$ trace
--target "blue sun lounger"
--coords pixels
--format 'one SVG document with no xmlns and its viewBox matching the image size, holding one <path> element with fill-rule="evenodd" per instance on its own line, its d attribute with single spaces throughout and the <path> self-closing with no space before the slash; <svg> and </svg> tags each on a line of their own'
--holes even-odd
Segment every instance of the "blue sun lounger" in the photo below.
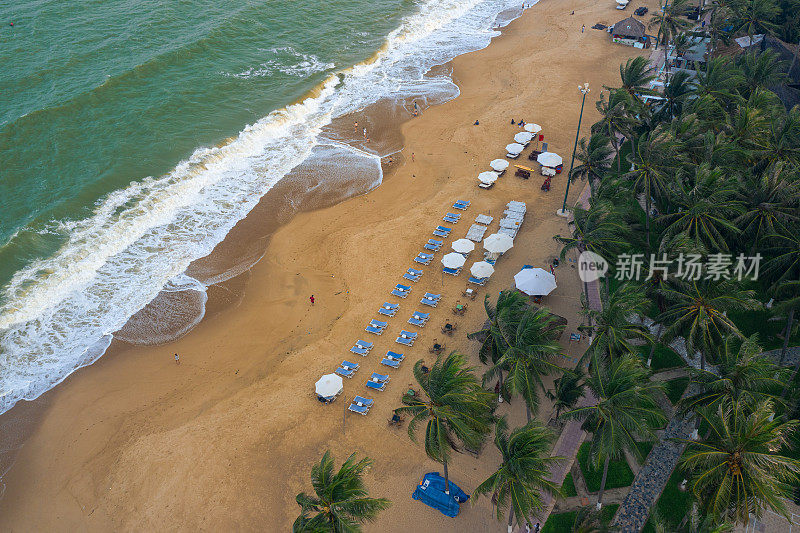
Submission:
<svg viewBox="0 0 800 533">
<path fill-rule="evenodd" d="M 454 209 L 465 210 L 468 208 L 471 202 L 469 201 L 458 200 L 452 206 Z"/>
<path fill-rule="evenodd" d="M 349 370 L 345 368 L 341 367 L 338 367 L 335 371 L 335 373 L 343 377 L 350 378 L 354 375 L 355 371 L 356 370 Z"/>
<path fill-rule="evenodd" d="M 364 341 L 359 339 L 355 344 L 360 347 L 365 349 L 370 350 L 373 348 L 374 344 L 373 342 Z"/>
<path fill-rule="evenodd" d="M 418 282 L 420 277 L 421 276 L 412 274 L 409 272 L 405 272 L 402 277 L 405 279 L 416 283 L 417 282 Z"/>
<path fill-rule="evenodd" d="M 389 375 L 385 375 L 373 372 L 370 379 L 380 382 L 387 382 L 391 379 Z"/>
<path fill-rule="evenodd" d="M 449 236 L 449 233 L 440 231 L 438 230 L 434 230 L 433 233 L 433 235 L 445 238 Z"/>
<path fill-rule="evenodd" d="M 350 370 L 356 371 L 360 368 L 360 364 L 350 362 L 346 360 L 345 360 L 339 365 L 343 368 Z"/>
<path fill-rule="evenodd" d="M 454 218 L 455 219 L 460 220 L 461 216 L 461 214 L 448 212 L 445 216 L 450 218 Z"/>
<path fill-rule="evenodd" d="M 417 338 L 418 334 L 415 332 L 408 331 L 404 330 L 402 330 L 401 329 L 400 336 L 410 338 Z"/>
<path fill-rule="evenodd" d="M 357 345 L 351 348 L 350 351 L 351 352 L 358 355 L 366 357 L 368 354 L 370 350 Z"/>
<path fill-rule="evenodd" d="M 383 331 L 383 329 L 381 328 L 377 328 L 370 325 L 368 325 L 365 330 L 366 331 L 376 335 L 381 335 Z"/>
<path fill-rule="evenodd" d="M 400 361 L 398 361 L 386 358 L 383 358 L 381 362 L 382 365 L 388 366 L 395 369 L 399 367 L 400 363 Z"/>
<path fill-rule="evenodd" d="M 366 416 L 369 411 L 369 407 L 364 406 L 360 406 L 356 404 L 351 404 L 348 408 L 348 410 Z"/>
<path fill-rule="evenodd" d="M 420 264 L 427 265 L 432 261 L 433 255 L 420 252 L 416 258 L 414 260 L 415 262 Z"/>
<path fill-rule="evenodd" d="M 386 352 L 386 358 L 398 361 L 400 361 L 404 360 L 404 354 L 394 352 L 390 350 Z"/>
<path fill-rule="evenodd" d="M 408 323 L 418 327 L 424 327 L 426 323 L 426 320 L 419 319 L 412 316 L 413 317 L 409 318 Z"/>
<path fill-rule="evenodd" d="M 442 271 L 447 274 L 455 276 L 457 276 L 460 274 L 461 268 L 455 269 L 443 266 Z"/>
<path fill-rule="evenodd" d="M 468 282 L 471 283 L 482 286 L 487 282 L 488 278 L 478 278 L 471 276 L 468 278 Z"/>
<path fill-rule="evenodd" d="M 406 291 L 402 291 L 395 289 L 394 288 L 391 292 L 392 295 L 402 298 L 406 298 L 407 297 L 409 293 Z"/>
<path fill-rule="evenodd" d="M 400 336 L 396 338 L 396 342 L 403 345 L 411 347 L 414 343 L 414 339 Z"/>
<path fill-rule="evenodd" d="M 435 239 L 429 239 L 428 243 L 424 244 L 424 248 L 431 251 L 436 251 L 440 250 L 443 244 L 443 241 L 433 240 Z"/>
<path fill-rule="evenodd" d="M 449 236 L 449 234 L 452 230 L 452 228 L 450 228 L 439 225 L 440 226 L 437 226 L 436 230 L 447 233 Z"/>
<path fill-rule="evenodd" d="M 434 300 L 425 297 L 420 300 L 420 303 L 433 307 L 437 307 L 438 303 L 438 300 Z"/>
<path fill-rule="evenodd" d="M 420 319 L 426 321 L 430 318 L 430 313 L 426 313 L 418 311 L 415 311 L 412 316 L 415 318 Z"/>
<path fill-rule="evenodd" d="M 397 284 L 395 288 L 401 290 L 405 291 L 409 291 L 411 290 L 411 286 L 401 285 L 403 284 Z"/>
<path fill-rule="evenodd" d="M 440 294 L 429 293 L 425 293 L 424 297 L 430 299 L 435 300 L 437 301 L 441 299 L 442 295 Z"/>
<path fill-rule="evenodd" d="M 379 314 L 386 316 L 391 317 L 395 316 L 396 312 L 396 309 L 386 309 L 385 307 L 381 307 L 378 311 Z"/>
<path fill-rule="evenodd" d="M 388 322 L 381 321 L 374 319 L 370 320 L 370 325 L 376 327 L 383 329 L 387 327 L 388 326 Z"/>
<path fill-rule="evenodd" d="M 372 380 L 368 380 L 366 383 L 366 387 L 377 391 L 383 391 L 386 387 L 386 383 L 384 382 L 377 382 Z"/>
<path fill-rule="evenodd" d="M 356 395 L 353 400 L 353 403 L 364 406 L 369 407 L 370 407 L 374 404 L 374 400 L 360 396 Z"/>
<path fill-rule="evenodd" d="M 448 216 L 450 215 L 445 215 L 442 220 L 448 223 L 454 224 L 458 223 L 459 219 L 454 217 Z"/>
</svg>

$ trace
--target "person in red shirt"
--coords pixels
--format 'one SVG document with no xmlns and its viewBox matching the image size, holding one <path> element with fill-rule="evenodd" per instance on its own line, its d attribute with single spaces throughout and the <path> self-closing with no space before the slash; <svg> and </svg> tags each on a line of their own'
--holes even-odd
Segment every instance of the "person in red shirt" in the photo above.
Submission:
<svg viewBox="0 0 800 533">
<path fill-rule="evenodd" d="M 310 297 L 310 301 L 313 306 L 315 302 L 315 298 L 314 295 L 311 295 Z"/>
</svg>

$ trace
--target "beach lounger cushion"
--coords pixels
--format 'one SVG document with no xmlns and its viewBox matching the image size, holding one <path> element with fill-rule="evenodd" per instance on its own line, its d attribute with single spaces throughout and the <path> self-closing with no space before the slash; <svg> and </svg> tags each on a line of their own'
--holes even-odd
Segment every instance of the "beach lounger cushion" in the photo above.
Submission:
<svg viewBox="0 0 800 533">
<path fill-rule="evenodd" d="M 348 409 L 350 411 L 358 413 L 358 414 L 367 415 L 368 412 L 370 407 L 360 406 L 356 404 L 351 404 Z"/>
<path fill-rule="evenodd" d="M 409 268 L 407 272 L 412 275 L 419 277 L 420 276 L 424 273 L 420 270 L 416 270 L 412 268 Z"/>
<path fill-rule="evenodd" d="M 424 296 L 429 299 L 437 300 L 441 299 L 442 294 L 427 293 L 426 292 Z"/>
<path fill-rule="evenodd" d="M 481 285 L 481 286 L 485 284 L 488 278 L 476 278 L 472 276 L 470 276 L 468 280 L 468 282 L 479 285 Z"/>
<path fill-rule="evenodd" d="M 433 307 L 437 307 L 438 303 L 438 301 L 425 298 L 422 298 L 420 302 L 425 305 L 427 305 Z"/>
<path fill-rule="evenodd" d="M 397 296 L 401 298 L 405 298 L 410 294 L 406 291 L 400 291 L 394 288 L 391 292 L 392 295 Z"/>
<path fill-rule="evenodd" d="M 350 350 L 352 353 L 363 356 L 367 356 L 370 350 L 368 349 L 363 348 L 359 346 L 353 346 Z"/>
<path fill-rule="evenodd" d="M 460 273 L 461 269 L 454 269 L 446 267 L 443 267 L 443 272 L 451 275 L 458 276 Z"/>
<path fill-rule="evenodd" d="M 352 370 L 358 370 L 360 366 L 358 363 L 353 363 L 346 360 L 344 360 L 341 364 L 340 366 L 347 369 Z"/>
<path fill-rule="evenodd" d="M 412 325 L 420 327 L 424 327 L 426 323 L 426 321 L 412 317 L 408 320 L 408 323 L 412 324 Z"/>
<path fill-rule="evenodd" d="M 394 368 L 398 368 L 400 364 L 400 361 L 393 360 L 388 358 L 383 358 L 381 362 L 381 364 Z"/>
<path fill-rule="evenodd" d="M 366 387 L 373 389 L 373 390 L 382 391 L 386 388 L 386 383 L 384 382 L 377 382 L 370 380 L 369 379 L 366 383 Z"/>
<path fill-rule="evenodd" d="M 382 382 L 387 382 L 391 379 L 389 375 L 385 375 L 373 372 L 371 376 L 371 379 L 376 380 Z"/>
<path fill-rule="evenodd" d="M 412 316 L 423 320 L 428 320 L 430 317 L 430 313 L 426 313 L 418 311 L 415 311 Z"/>
<path fill-rule="evenodd" d="M 434 251 L 438 251 L 441 247 L 441 245 L 435 245 L 428 243 L 424 245 L 424 248 L 427 250 Z"/>
<path fill-rule="evenodd" d="M 397 337 L 396 342 L 403 345 L 408 346 L 413 346 L 414 342 L 414 339 L 412 338 L 401 337 Z"/>
<path fill-rule="evenodd" d="M 370 349 L 374 346 L 373 342 L 364 341 L 359 339 L 356 343 L 356 345 L 361 347 L 363 348 Z"/>
<path fill-rule="evenodd" d="M 436 230 L 432 233 L 435 235 L 441 237 L 448 237 L 449 235 L 448 233 L 438 230 Z"/>
<path fill-rule="evenodd" d="M 374 400 L 357 395 L 353 398 L 353 403 L 364 406 L 369 407 L 370 407 L 374 404 Z"/>
<path fill-rule="evenodd" d="M 396 360 L 401 361 L 404 359 L 404 354 L 398 353 L 390 350 L 386 352 L 386 356 L 387 358 Z"/>
<path fill-rule="evenodd" d="M 415 276 L 408 273 L 404 273 L 402 277 L 410 281 L 415 282 L 415 283 L 419 281 L 419 276 Z M 382 314 L 387 314 L 385 313 L 384 313 Z"/>
<path fill-rule="evenodd" d="M 384 308 L 380 308 L 377 313 L 387 316 L 391 317 L 395 316 L 396 312 L 396 310 L 392 309 L 393 310 L 388 310 Z"/>
<path fill-rule="evenodd" d="M 400 335 L 404 337 L 411 338 L 415 338 L 419 335 L 415 332 L 408 331 L 404 330 L 401 330 Z"/>
<path fill-rule="evenodd" d="M 397 284 L 396 287 L 397 289 L 406 291 L 410 291 L 411 289 L 411 287 L 410 286 L 406 286 L 401 284 Z"/>
<path fill-rule="evenodd" d="M 338 367 L 335 371 L 335 373 L 343 377 L 350 378 L 354 375 L 355 371 L 356 370 L 349 370 L 345 368 L 342 367 Z"/>
<path fill-rule="evenodd" d="M 381 321 L 374 319 L 370 320 L 370 325 L 377 327 L 384 328 L 388 326 L 388 322 Z"/>
<path fill-rule="evenodd" d="M 381 335 L 383 331 L 383 329 L 381 328 L 377 328 L 370 325 L 366 327 L 366 331 L 376 335 Z"/>
<path fill-rule="evenodd" d="M 420 264 L 427 265 L 431 262 L 431 259 L 429 258 L 424 258 L 417 256 L 414 260 L 415 262 Z"/>
<path fill-rule="evenodd" d="M 452 230 L 452 228 L 450 228 L 439 225 L 440 226 L 437 226 L 436 230 L 444 232 L 449 234 Z"/>
</svg>

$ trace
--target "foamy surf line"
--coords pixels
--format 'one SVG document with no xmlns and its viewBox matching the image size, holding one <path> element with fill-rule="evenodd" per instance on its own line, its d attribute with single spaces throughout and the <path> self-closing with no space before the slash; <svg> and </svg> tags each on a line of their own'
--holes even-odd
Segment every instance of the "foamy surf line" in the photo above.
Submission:
<svg viewBox="0 0 800 533">
<path fill-rule="evenodd" d="M 205 285 L 184 273 L 191 262 L 207 255 L 283 176 L 307 159 L 319 142 L 331 142 L 321 138 L 322 129 L 337 117 L 360 110 L 385 98 L 401 99 L 425 94 L 442 103 L 457 96 L 459 90 L 448 77 L 425 78 L 427 71 L 459 55 L 486 47 L 501 27 L 519 14 L 519 2 L 482 0 L 431 0 L 418 3 L 420 8 L 389 35 L 380 51 L 370 61 L 341 70 L 303 101 L 275 111 L 241 131 L 238 136 L 217 147 L 199 149 L 165 176 L 144 179 L 107 196 L 97 205 L 92 216 L 83 220 L 56 223 L 69 239 L 55 255 L 18 271 L 0 294 L 0 414 L 22 399 L 32 400 L 65 379 L 70 373 L 99 359 L 110 344 L 114 333 L 165 289 L 206 291 Z M 505 20 L 497 20 L 501 13 L 509 15 Z"/>
</svg>

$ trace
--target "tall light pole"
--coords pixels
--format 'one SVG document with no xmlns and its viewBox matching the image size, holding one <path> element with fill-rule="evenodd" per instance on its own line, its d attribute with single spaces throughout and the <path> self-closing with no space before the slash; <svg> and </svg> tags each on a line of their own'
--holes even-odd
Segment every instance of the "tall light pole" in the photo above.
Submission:
<svg viewBox="0 0 800 533">
<path fill-rule="evenodd" d="M 567 175 L 567 185 L 563 204 L 561 210 L 556 212 L 560 216 L 566 217 L 568 213 L 566 209 L 567 198 L 571 181 L 571 175 L 574 165 L 575 153 L 576 153 L 582 119 L 582 115 L 584 108 L 586 96 L 590 91 L 588 81 L 582 86 L 578 85 L 578 89 L 582 94 L 582 102 L 580 111 L 578 124 L 569 173 Z"/>
</svg>

